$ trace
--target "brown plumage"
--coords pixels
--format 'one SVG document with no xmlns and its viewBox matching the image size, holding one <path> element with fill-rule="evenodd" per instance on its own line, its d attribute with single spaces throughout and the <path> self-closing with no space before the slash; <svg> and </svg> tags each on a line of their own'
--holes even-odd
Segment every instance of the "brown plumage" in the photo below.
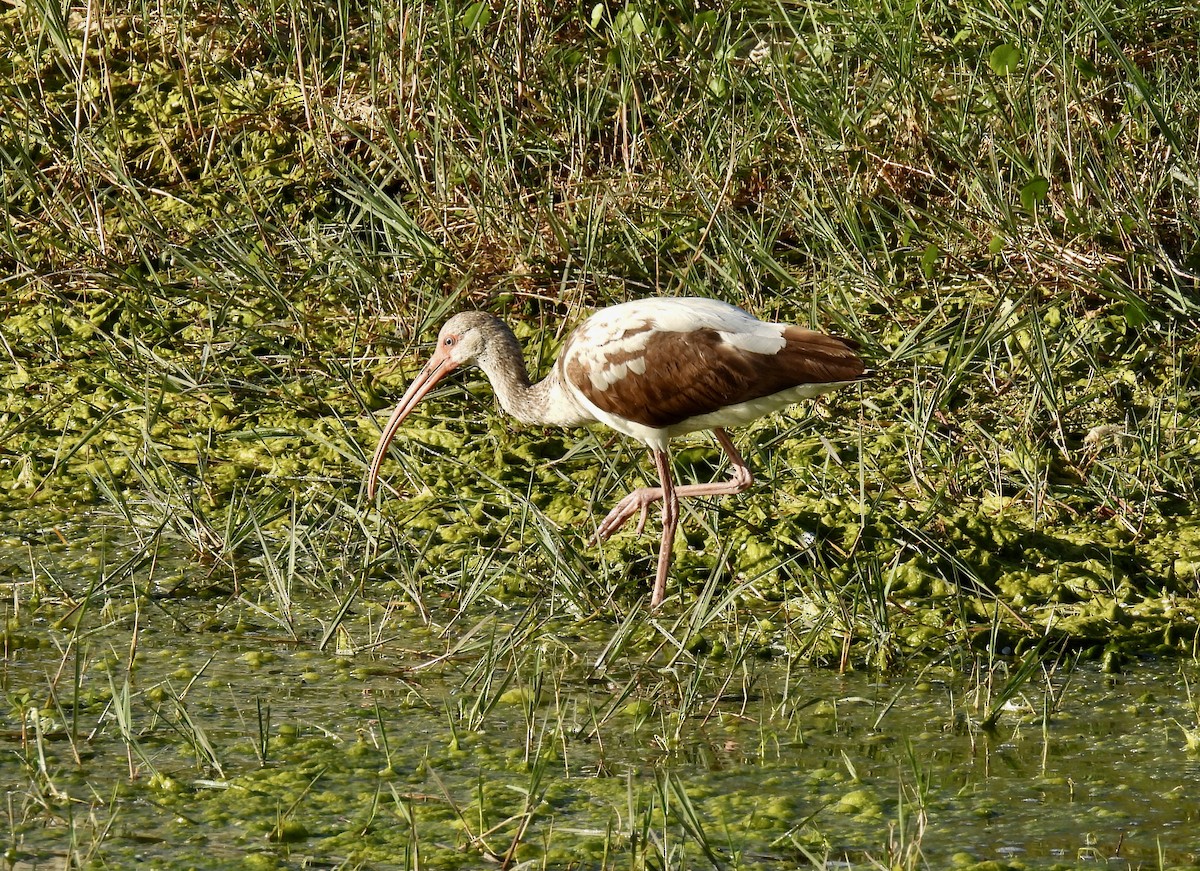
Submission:
<svg viewBox="0 0 1200 871">
<path fill-rule="evenodd" d="M 637 357 L 645 360 L 643 373 L 630 372 L 607 387 L 598 390 L 587 376 L 587 362 L 579 357 L 572 358 L 566 369 L 567 378 L 583 392 L 591 403 L 602 410 L 652 428 L 670 428 L 696 416 L 706 415 L 735 404 L 769 396 L 800 385 L 845 383 L 860 378 L 865 368 L 857 353 L 858 343 L 790 325 L 782 331 L 785 347 L 771 356 L 740 349 L 726 342 L 716 329 L 705 328 L 687 332 L 656 332 L 639 351 L 616 350 L 603 356 L 611 364 L 626 364 Z"/>
</svg>

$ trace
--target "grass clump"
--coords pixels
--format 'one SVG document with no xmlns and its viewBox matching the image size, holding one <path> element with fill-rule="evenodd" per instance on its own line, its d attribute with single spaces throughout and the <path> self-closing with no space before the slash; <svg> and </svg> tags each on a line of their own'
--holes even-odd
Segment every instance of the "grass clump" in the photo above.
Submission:
<svg viewBox="0 0 1200 871">
<path fill-rule="evenodd" d="M 483 305 L 513 320 L 543 367 L 567 327 L 593 306 L 651 294 L 713 294 L 767 317 L 812 323 L 861 338 L 881 375 L 858 393 L 759 423 L 741 435 L 765 483 L 729 506 L 695 506 L 674 582 L 696 628 L 749 602 L 774 626 L 762 646 L 835 662 L 892 662 L 926 648 L 934 625 L 948 644 L 1004 632 L 1029 644 L 1060 631 L 1088 651 L 1126 633 L 1130 650 L 1192 650 L 1198 590 L 1195 503 L 1200 158 L 1192 142 L 1200 105 L 1196 15 L 1180 5 L 1131 2 L 864 4 L 809 8 L 742 2 L 702 11 L 671 5 L 393 4 L 152 6 L 21 4 L 0 12 L 4 81 L 0 88 L 0 254 L 4 403 L 0 468 L 9 509 L 114 510 L 150 555 L 161 538 L 184 543 L 213 576 L 250 595 L 293 635 L 297 593 L 334 594 L 343 612 L 374 588 L 427 616 L 442 595 L 458 606 L 531 598 L 577 614 L 628 609 L 642 597 L 651 546 L 624 536 L 601 553 L 587 543 L 592 515 L 642 475 L 640 455 L 598 437 L 518 432 L 492 417 L 488 399 L 432 403 L 398 441 L 387 475 L 398 495 L 375 510 L 360 498 L 362 467 L 378 433 L 371 419 L 407 381 L 420 343 L 450 310 Z M 719 475 L 704 450 L 679 456 L 681 478 Z M 817 612 L 828 630 L 815 639 L 796 620 Z M 145 585 L 154 560 L 141 559 L 127 573 Z M 737 625 L 713 644 L 742 644 Z"/>
</svg>

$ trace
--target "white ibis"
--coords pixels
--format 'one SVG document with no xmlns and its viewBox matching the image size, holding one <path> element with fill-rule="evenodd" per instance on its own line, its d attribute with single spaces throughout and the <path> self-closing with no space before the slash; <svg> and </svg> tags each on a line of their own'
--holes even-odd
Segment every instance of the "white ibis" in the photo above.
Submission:
<svg viewBox="0 0 1200 871">
<path fill-rule="evenodd" d="M 596 312 L 569 336 L 548 376 L 532 384 L 513 331 L 492 315 L 475 311 L 456 314 L 440 330 L 435 351 L 390 415 L 368 470 L 367 492 L 373 498 L 386 449 L 406 417 L 435 385 L 456 368 L 475 364 L 485 372 L 503 409 L 523 423 L 574 427 L 598 421 L 647 445 L 660 477 L 660 486 L 636 489 L 624 497 L 598 525 L 597 540 L 604 541 L 639 513 L 637 532 L 643 531 L 650 504 L 663 502 L 663 530 L 651 607 L 657 607 L 664 599 L 681 497 L 736 494 L 750 486 L 754 476 L 724 430 L 865 377 L 857 343 L 788 324 L 762 322 L 735 306 L 705 298 L 652 298 L 615 305 Z M 670 469 L 667 446 L 672 437 L 710 428 L 733 467 L 727 481 L 675 486 Z"/>
</svg>

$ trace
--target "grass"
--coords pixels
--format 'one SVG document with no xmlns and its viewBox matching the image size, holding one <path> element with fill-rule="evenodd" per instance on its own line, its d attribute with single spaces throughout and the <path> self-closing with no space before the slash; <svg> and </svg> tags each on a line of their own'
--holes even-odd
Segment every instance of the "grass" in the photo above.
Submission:
<svg viewBox="0 0 1200 871">
<path fill-rule="evenodd" d="M 28 2 L 0 10 L 0 503 L 15 558 L 3 557 L 5 650 L 39 650 L 42 620 L 64 633 L 49 682 L 4 677 L 32 794 L 48 809 L 75 785 L 44 758 L 61 722 L 76 758 L 95 729 L 123 743 L 128 771 L 237 770 L 242 763 L 175 678 L 151 705 L 138 682 L 138 657 L 157 652 L 142 623 L 163 617 L 178 631 L 254 632 L 362 669 L 395 669 L 456 734 L 487 729 L 510 692 L 528 692 L 523 757 L 541 766 L 552 736 L 603 740 L 629 712 L 653 730 L 662 768 L 606 839 L 614 865 L 735 865 L 755 849 L 695 814 L 705 802 L 668 762 L 727 713 L 722 699 L 753 696 L 761 662 L 784 666 L 778 713 L 809 710 L 800 670 L 812 664 L 901 675 L 940 662 L 971 676 L 963 721 L 997 728 L 1053 656 L 1118 670 L 1146 656 L 1196 657 L 1200 578 L 1198 424 L 1200 20 L 1186 4 L 1107 0 L 812 4 L 736 2 L 703 11 L 668 1 L 609 5 L 350 2 L 180 5 Z M 756 313 L 859 337 L 878 375 L 871 382 L 735 433 L 760 482 L 741 499 L 686 506 L 667 610 L 644 611 L 656 545 L 625 532 L 601 548 L 591 542 L 597 516 L 650 473 L 643 451 L 608 433 L 519 430 L 500 418 L 482 380 L 468 375 L 429 398 L 392 446 L 380 503 L 368 504 L 360 486 L 382 413 L 406 386 L 441 321 L 462 307 L 486 307 L 514 324 L 533 366 L 544 372 L 566 332 L 594 307 L 651 294 L 719 296 Z M 503 864 L 518 863 L 557 788 L 535 766 L 486 851 Z M 878 840 L 866 854 L 915 868 L 937 809 L 913 760 L 893 843 Z M 409 830 L 408 864 L 419 868 L 439 844 L 416 790 L 376 785 L 374 809 Z M 279 758 L 265 733 L 281 705 L 266 696 L 239 706 L 253 759 Z M 412 647 L 461 674 L 445 700 L 391 659 Z M 710 444 L 696 438 L 675 451 L 680 481 L 723 476 Z M 275 840 L 324 788 L 316 769 L 275 811 Z M 568 704 L 575 667 L 610 685 L 613 697 Z M 116 630 L 132 633 L 123 672 L 87 646 Z M 98 819 L 79 826 L 73 856 L 100 850 L 112 831 Z M 827 855 L 827 844 L 791 839 L 804 856 Z M 588 661 L 571 662 L 575 638 L 588 638 Z"/>
</svg>

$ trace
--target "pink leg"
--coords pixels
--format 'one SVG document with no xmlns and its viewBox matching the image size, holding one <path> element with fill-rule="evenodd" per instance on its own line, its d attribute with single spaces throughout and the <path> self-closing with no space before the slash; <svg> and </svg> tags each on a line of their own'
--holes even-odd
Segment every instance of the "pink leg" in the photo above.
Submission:
<svg viewBox="0 0 1200 871">
<path fill-rule="evenodd" d="M 668 454 L 663 451 L 653 451 L 653 457 L 660 476 L 663 507 L 663 527 L 656 576 L 650 605 L 651 609 L 657 608 L 665 597 L 666 584 L 672 557 L 673 544 L 678 523 L 679 509 L 679 488 L 674 487 Z"/>
<path fill-rule="evenodd" d="M 719 428 L 712 431 L 731 461 L 731 476 L 727 481 L 678 486 L 673 489 L 678 497 L 733 495 L 742 492 L 754 482 L 751 471 L 725 431 Z M 617 531 L 635 514 L 641 512 L 636 530 L 639 535 L 644 530 L 649 506 L 663 499 L 663 487 L 648 487 L 635 490 L 626 495 L 610 512 L 599 525 L 596 536 L 599 541 L 604 541 Z"/>
<path fill-rule="evenodd" d="M 674 485 L 666 452 L 656 451 L 652 453 L 662 486 L 636 489 L 623 498 L 602 521 L 597 530 L 597 540 L 606 540 L 636 514 L 640 515 L 636 531 L 639 535 L 645 527 L 649 505 L 663 500 L 663 534 L 655 583 L 650 607 L 657 607 L 665 596 L 665 588 L 675 533 L 678 523 L 679 499 L 683 497 L 733 495 L 746 489 L 754 482 L 751 471 L 725 431 L 719 428 L 712 430 L 719 444 L 729 457 L 731 465 L 731 476 L 727 481 L 679 486 Z"/>
</svg>

